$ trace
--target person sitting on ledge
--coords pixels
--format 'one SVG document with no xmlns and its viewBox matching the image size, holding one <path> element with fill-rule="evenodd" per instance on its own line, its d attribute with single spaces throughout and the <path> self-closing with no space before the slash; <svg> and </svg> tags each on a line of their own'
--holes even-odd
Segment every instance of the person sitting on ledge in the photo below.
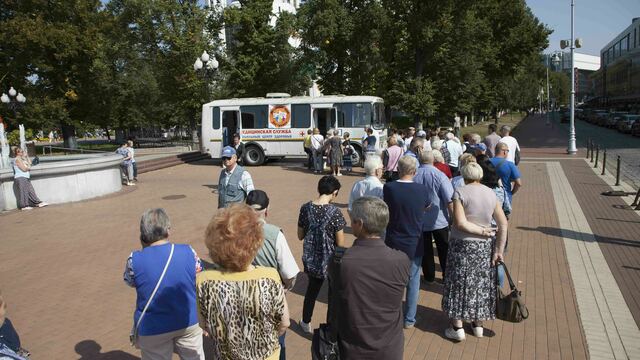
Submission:
<svg viewBox="0 0 640 360">
<path fill-rule="evenodd" d="M 16 198 L 18 208 L 22 210 L 31 210 L 35 207 L 43 207 L 48 205 L 47 203 L 40 200 L 35 191 L 30 181 L 30 171 L 32 164 L 28 156 L 21 147 L 16 147 L 14 150 L 15 159 L 12 163 L 14 174 L 14 191 Z"/>
</svg>

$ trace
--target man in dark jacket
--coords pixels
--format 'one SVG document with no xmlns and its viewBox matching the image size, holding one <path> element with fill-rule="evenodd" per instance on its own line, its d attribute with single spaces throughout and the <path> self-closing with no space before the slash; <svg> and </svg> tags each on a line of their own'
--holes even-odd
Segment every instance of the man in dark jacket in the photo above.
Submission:
<svg viewBox="0 0 640 360">
<path fill-rule="evenodd" d="M 339 297 L 338 320 L 338 334 L 341 359 L 373 359 L 398 360 L 402 359 L 404 346 L 402 301 L 405 287 L 409 278 L 410 261 L 404 252 L 387 247 L 381 237 L 389 221 L 389 210 L 386 204 L 379 198 L 365 196 L 354 201 L 350 215 L 352 229 L 356 239 L 352 247 L 345 251 L 340 266 L 340 277 L 337 296 Z"/>
</svg>

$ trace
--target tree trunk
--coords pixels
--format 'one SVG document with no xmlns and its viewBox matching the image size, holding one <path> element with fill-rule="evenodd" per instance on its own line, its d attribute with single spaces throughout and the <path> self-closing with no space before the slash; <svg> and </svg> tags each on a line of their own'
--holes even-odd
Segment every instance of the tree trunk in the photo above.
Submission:
<svg viewBox="0 0 640 360">
<path fill-rule="evenodd" d="M 115 132 L 115 139 L 116 143 L 120 145 L 121 144 L 125 141 L 125 130 L 122 128 L 117 128 Z"/>
<path fill-rule="evenodd" d="M 191 136 L 191 140 L 193 143 L 194 148 L 199 145 L 197 126 L 197 122 L 195 117 L 195 113 L 190 119 Z"/>
<path fill-rule="evenodd" d="M 420 115 L 416 115 L 418 114 L 414 115 L 414 127 L 418 130 L 422 130 L 422 123 Z"/>
<path fill-rule="evenodd" d="M 78 145 L 75 131 L 75 127 L 72 125 L 67 124 L 63 123 L 62 125 L 61 123 L 62 134 L 64 141 L 64 148 L 77 149 Z"/>
<path fill-rule="evenodd" d="M 104 127 L 104 129 L 102 130 L 104 130 L 108 141 L 111 141 L 111 139 L 108 127 Z"/>
</svg>

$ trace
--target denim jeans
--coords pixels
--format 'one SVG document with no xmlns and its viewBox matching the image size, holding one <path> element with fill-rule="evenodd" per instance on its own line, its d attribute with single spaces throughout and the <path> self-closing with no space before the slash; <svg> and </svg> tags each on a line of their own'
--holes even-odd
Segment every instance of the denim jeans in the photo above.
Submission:
<svg viewBox="0 0 640 360">
<path fill-rule="evenodd" d="M 285 341 L 286 331 L 283 335 L 278 338 L 281 350 L 279 360 L 285 360 L 286 358 L 286 354 Z"/>
<path fill-rule="evenodd" d="M 323 155 L 322 151 L 315 151 L 314 149 L 313 153 L 314 167 L 315 171 L 323 171 Z"/>
<path fill-rule="evenodd" d="M 405 313 L 404 320 L 405 325 L 411 325 L 415 324 L 416 320 L 417 304 L 419 299 L 420 283 L 420 273 L 422 262 L 422 257 L 415 257 L 411 263 L 409 280 L 407 286 L 405 306 L 404 313 Z"/>
</svg>

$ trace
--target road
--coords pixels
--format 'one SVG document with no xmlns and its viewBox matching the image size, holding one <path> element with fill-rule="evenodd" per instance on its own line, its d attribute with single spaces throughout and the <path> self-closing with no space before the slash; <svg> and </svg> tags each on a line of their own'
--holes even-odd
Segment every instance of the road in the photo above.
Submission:
<svg viewBox="0 0 640 360">
<path fill-rule="evenodd" d="M 585 121 L 576 120 L 576 138 L 578 147 L 586 148 L 590 138 L 603 149 L 607 149 L 607 170 L 615 175 L 616 157 L 619 155 L 621 159 L 621 180 L 632 186 L 636 189 L 640 188 L 640 137 L 635 137 L 628 134 L 622 134 L 615 129 L 611 129 L 591 124 Z M 558 122 L 559 116 L 554 119 L 555 125 L 566 129 L 568 140 L 569 123 L 562 124 Z M 602 161 L 602 152 L 599 160 Z"/>
</svg>

